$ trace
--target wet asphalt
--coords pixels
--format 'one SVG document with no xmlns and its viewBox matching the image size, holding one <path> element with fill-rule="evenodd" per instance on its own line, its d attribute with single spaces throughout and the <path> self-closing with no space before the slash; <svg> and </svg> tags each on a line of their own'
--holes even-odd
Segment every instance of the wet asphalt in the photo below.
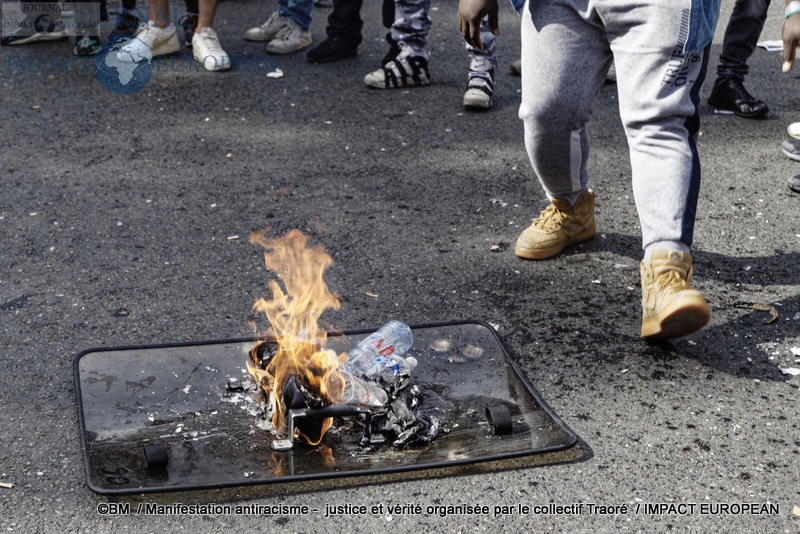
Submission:
<svg viewBox="0 0 800 534">
<path fill-rule="evenodd" d="M 263 72 L 198 73 L 183 70 L 156 72 L 145 88 L 131 95 L 113 95 L 90 72 L 8 72 L 16 57 L 68 58 L 66 41 L 0 49 L 0 238 L 0 408 L 0 481 L 14 484 L 0 491 L 0 530 L 13 532 L 250 532 L 505 531 L 618 532 L 623 531 L 798 532 L 800 524 L 791 507 L 800 505 L 800 435 L 797 394 L 800 379 L 781 370 L 800 367 L 800 198 L 785 183 L 800 167 L 778 151 L 788 123 L 800 120 L 800 75 L 779 74 L 779 52 L 755 51 L 747 86 L 771 106 L 771 115 L 761 122 L 714 114 L 705 103 L 699 146 L 704 169 L 695 235 L 695 284 L 707 298 L 713 315 L 705 330 L 667 344 L 649 344 L 639 339 L 639 226 L 631 190 L 627 149 L 613 84 L 602 88 L 590 126 L 592 187 L 596 191 L 598 236 L 546 262 L 522 261 L 513 255 L 513 241 L 546 202 L 527 161 L 517 112 L 520 82 L 507 71 L 519 51 L 518 17 L 503 5 L 495 108 L 487 113 L 467 112 L 460 106 L 468 62 L 455 28 L 455 1 L 434 2 L 430 88 L 384 92 L 366 89 L 361 81 L 385 53 L 378 5 L 364 7 L 365 38 L 355 58 L 329 65 L 309 65 L 303 53 L 273 59 L 285 76 L 271 79 Z M 325 317 L 341 330 L 367 328 L 394 317 L 410 323 L 470 319 L 494 322 L 526 377 L 585 443 L 568 464 L 530 460 L 447 472 L 120 498 L 97 496 L 85 484 L 71 362 L 88 347 L 248 337 L 251 302 L 266 293 L 267 274 L 248 233 L 268 225 L 278 235 L 299 227 L 329 251 L 335 262 L 325 278 L 342 299 L 342 309 Z M 141 502 L 324 505 L 489 505 L 489 515 L 408 514 L 235 516 L 100 515 L 98 505 Z M 263 45 L 241 41 L 240 30 L 270 12 L 261 2 L 222 2 L 215 25 L 229 54 L 263 57 Z M 583 513 L 493 515 L 496 505 L 584 505 Z M 763 38 L 778 39 L 782 6 L 773 4 Z M 778 515 L 743 514 L 735 505 L 777 503 Z M 317 7 L 312 28 L 315 42 L 322 41 L 328 8 Z M 684 504 L 681 509 L 646 514 L 645 503 Z M 718 30 L 710 78 L 719 53 Z"/>
</svg>

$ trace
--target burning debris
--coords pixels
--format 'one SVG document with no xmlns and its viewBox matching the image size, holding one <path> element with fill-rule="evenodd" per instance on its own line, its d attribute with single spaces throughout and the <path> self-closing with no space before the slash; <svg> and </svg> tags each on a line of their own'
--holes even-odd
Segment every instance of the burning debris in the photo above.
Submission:
<svg viewBox="0 0 800 534">
<path fill-rule="evenodd" d="M 442 428 L 437 419 L 418 412 L 423 396 L 419 388 L 411 383 L 410 374 L 417 364 L 416 358 L 402 356 L 413 344 L 411 328 L 399 321 L 390 321 L 366 338 L 349 352 L 339 352 L 328 346 L 326 329 L 319 327 L 320 316 L 329 309 L 338 310 L 340 306 L 338 295 L 330 292 L 323 279 L 324 271 L 334 262 L 321 246 L 307 247 L 308 236 L 295 229 L 283 237 L 271 238 L 263 230 L 252 233 L 250 241 L 263 247 L 266 267 L 277 275 L 279 281 L 269 281 L 272 300 L 260 298 L 253 305 L 253 328 L 261 341 L 250 351 L 247 367 L 261 389 L 274 433 L 287 438 L 273 443 L 273 448 L 288 449 L 297 434 L 311 445 L 318 445 L 336 416 L 357 415 L 357 426 L 362 430 L 361 445 L 390 443 L 399 446 L 434 440 Z M 266 329 L 258 328 L 257 319 L 263 314 L 268 324 Z M 232 390 L 239 385 L 229 383 L 227 387 Z"/>
</svg>

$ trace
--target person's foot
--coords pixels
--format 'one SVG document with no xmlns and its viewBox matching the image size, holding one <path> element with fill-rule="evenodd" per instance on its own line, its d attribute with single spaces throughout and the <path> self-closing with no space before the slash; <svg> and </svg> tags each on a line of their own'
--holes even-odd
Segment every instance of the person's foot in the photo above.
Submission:
<svg viewBox="0 0 800 534">
<path fill-rule="evenodd" d="M 109 37 L 111 38 L 121 36 L 134 35 L 142 21 L 138 19 L 135 15 L 127 11 L 117 15 L 117 22 Z"/>
<path fill-rule="evenodd" d="M 788 184 L 789 189 L 794 192 L 796 193 L 800 193 L 800 174 L 798 174 L 789 179 Z"/>
<path fill-rule="evenodd" d="M 516 59 L 509 67 L 510 72 L 515 75 L 521 75 L 521 59 Z"/>
<path fill-rule="evenodd" d="M 789 135 L 789 136 L 795 139 L 800 139 L 800 122 L 794 122 L 796 123 L 792 123 L 787 127 L 787 131 Z"/>
<path fill-rule="evenodd" d="M 230 69 L 232 65 L 231 59 L 222 47 L 215 31 L 209 27 L 204 27 L 199 32 L 195 32 L 192 41 L 192 51 L 194 60 L 202 65 L 205 70 L 210 71 L 218 71 Z"/>
<path fill-rule="evenodd" d="M 388 44 L 390 45 L 388 50 L 381 60 L 381 66 L 385 66 L 389 62 L 395 59 L 400 55 L 401 49 L 397 41 L 392 38 L 391 32 L 388 32 L 385 37 Z"/>
<path fill-rule="evenodd" d="M 318 64 L 332 62 L 336 61 L 357 55 L 357 46 L 336 35 L 331 35 L 319 45 L 308 52 L 307 59 L 310 63 Z"/>
<path fill-rule="evenodd" d="M 800 161 L 800 139 L 788 138 L 782 143 L 781 148 L 782 153 L 787 157 L 791 159 L 796 161 Z"/>
<path fill-rule="evenodd" d="M 302 49 L 311 45 L 312 41 L 311 32 L 300 25 L 292 19 L 287 18 L 284 24 L 272 40 L 266 46 L 266 51 L 275 54 L 288 54 Z"/>
<path fill-rule="evenodd" d="M 423 86 L 429 85 L 431 79 L 428 67 L 428 62 L 424 57 L 418 56 L 399 56 L 380 68 L 367 74 L 364 79 L 365 85 L 374 88 L 380 89 L 399 88 Z"/>
<path fill-rule="evenodd" d="M 81 36 L 78 36 L 75 42 L 73 50 L 74 55 L 79 56 L 86 56 L 95 55 L 98 51 L 102 43 L 98 36 L 88 35 Z"/>
<path fill-rule="evenodd" d="M 742 81 L 737 79 L 717 79 L 708 100 L 709 104 L 718 109 L 733 112 L 735 115 L 746 118 L 760 118 L 764 116 L 768 113 L 769 109 L 766 103 L 752 96 L 745 88 Z"/>
<path fill-rule="evenodd" d="M 179 23 L 183 33 L 184 44 L 188 47 L 192 47 L 192 40 L 198 24 L 199 17 L 198 13 L 187 12 L 180 18 Z"/>
<path fill-rule="evenodd" d="M 19 45 L 42 41 L 48 41 L 61 39 L 67 37 L 68 33 L 60 17 L 56 20 L 48 15 L 41 15 L 34 13 L 29 15 L 18 24 L 16 28 L 4 33 L 0 40 L 0 44 L 5 45 Z"/>
<path fill-rule="evenodd" d="M 641 261 L 642 303 L 643 312 L 641 330 L 641 337 L 651 339 L 667 339 L 681 337 L 701 329 L 708 322 L 710 314 L 706 301 L 700 293 L 691 287 L 692 275 L 692 256 L 687 252 L 668 250 L 656 250 L 651 253 L 650 261 Z"/>
<path fill-rule="evenodd" d="M 246 30 L 243 35 L 243 39 L 250 41 L 269 41 L 273 39 L 284 25 L 288 19 L 285 17 L 281 17 L 279 11 L 274 11 L 265 22 L 258 26 L 252 27 Z"/>
<path fill-rule="evenodd" d="M 152 20 L 147 23 L 141 23 L 133 39 L 118 49 L 116 56 L 118 61 L 127 62 L 137 62 L 147 58 L 148 56 L 153 57 L 177 53 L 180 49 L 180 44 L 177 37 L 177 33 L 174 27 L 160 28 Z M 149 52 L 144 50 L 145 47 Z"/>
<path fill-rule="evenodd" d="M 595 234 L 596 230 L 594 215 L 594 196 L 591 190 L 582 192 L 572 207 L 566 199 L 553 198 L 551 202 L 533 223 L 520 234 L 515 246 L 515 254 L 521 258 L 530 259 L 545 259 L 559 254 L 566 246 L 587 240 Z"/>
<path fill-rule="evenodd" d="M 494 68 L 490 60 L 481 56 L 473 57 L 470 63 L 467 86 L 463 99 L 463 106 L 472 109 L 481 109 L 483 110 L 492 108 L 492 100 L 494 85 Z"/>
</svg>

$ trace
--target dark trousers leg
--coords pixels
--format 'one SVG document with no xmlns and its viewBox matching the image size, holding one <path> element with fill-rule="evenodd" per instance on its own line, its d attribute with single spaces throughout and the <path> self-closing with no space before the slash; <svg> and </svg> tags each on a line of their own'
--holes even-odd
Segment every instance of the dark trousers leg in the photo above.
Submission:
<svg viewBox="0 0 800 534">
<path fill-rule="evenodd" d="M 748 72 L 747 61 L 754 50 L 766 18 L 770 0 L 736 0 L 732 14 L 725 32 L 722 51 L 717 69 L 718 79 L 736 79 L 743 80 Z"/>
<path fill-rule="evenodd" d="M 363 23 L 359 15 L 363 0 L 333 0 L 333 9 L 328 18 L 328 25 L 326 30 L 328 37 L 336 37 L 352 45 L 356 46 L 361 43 L 362 38 L 361 31 Z"/>
<path fill-rule="evenodd" d="M 396 13 L 395 12 L 395 5 L 394 0 L 383 0 L 382 9 L 382 19 L 383 25 L 387 28 L 391 28 L 394 22 Z"/>
<path fill-rule="evenodd" d="M 89 0 L 88 2 L 84 0 L 67 0 L 66 4 L 80 2 L 83 4 L 79 8 L 74 10 L 73 17 L 75 25 L 70 33 L 72 36 L 87 35 L 100 36 L 100 23 L 108 20 L 107 0 Z"/>
</svg>

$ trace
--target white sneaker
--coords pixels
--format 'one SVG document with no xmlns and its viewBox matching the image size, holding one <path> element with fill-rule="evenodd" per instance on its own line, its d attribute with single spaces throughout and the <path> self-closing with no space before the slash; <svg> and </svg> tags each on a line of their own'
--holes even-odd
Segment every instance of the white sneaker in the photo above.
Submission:
<svg viewBox="0 0 800 534">
<path fill-rule="evenodd" d="M 141 23 L 134 37 L 124 45 L 120 47 L 116 55 L 118 60 L 124 62 L 137 62 L 145 58 L 171 54 L 178 52 L 180 48 L 176 30 L 173 26 L 163 29 L 158 27 L 153 20 L 146 23 Z M 143 49 L 148 48 L 149 52 Z"/>
<path fill-rule="evenodd" d="M 269 41 L 274 38 L 285 24 L 288 19 L 280 16 L 279 11 L 274 11 L 264 23 L 259 26 L 253 27 L 246 30 L 243 35 L 243 39 L 251 41 Z"/>
<path fill-rule="evenodd" d="M 490 60 L 481 56 L 472 58 L 469 70 L 467 87 L 463 99 L 463 106 L 475 109 L 490 109 L 492 106 L 492 100 L 494 85 L 494 67 Z"/>
<path fill-rule="evenodd" d="M 401 53 L 398 57 L 388 62 L 382 67 L 365 75 L 364 82 L 367 86 L 379 89 L 400 88 L 420 86 L 425 86 L 430 84 L 431 79 L 427 60 L 421 56 L 405 56 Z"/>
<path fill-rule="evenodd" d="M 795 139 L 800 139 L 800 122 L 794 122 L 796 123 L 792 123 L 787 127 L 787 131 L 790 136 L 791 137 Z"/>
<path fill-rule="evenodd" d="M 310 31 L 302 28 L 299 24 L 292 20 L 287 18 L 285 23 L 272 40 L 266 45 L 266 51 L 275 54 L 286 54 L 294 52 L 311 45 L 312 43 L 312 37 Z"/>
<path fill-rule="evenodd" d="M 212 28 L 204 27 L 201 31 L 196 31 L 192 39 L 192 47 L 194 60 L 201 64 L 206 71 L 215 71 L 226 70 L 232 67 L 232 63 L 231 59 L 221 46 L 217 34 Z"/>
</svg>

